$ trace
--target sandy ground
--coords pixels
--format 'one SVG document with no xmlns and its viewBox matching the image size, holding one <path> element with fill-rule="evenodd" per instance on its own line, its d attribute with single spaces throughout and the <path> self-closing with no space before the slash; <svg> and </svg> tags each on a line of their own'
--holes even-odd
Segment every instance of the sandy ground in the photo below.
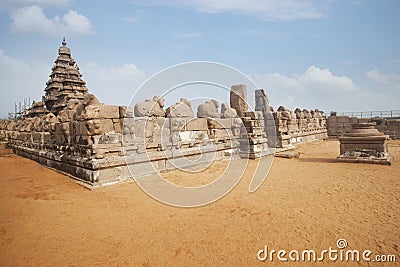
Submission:
<svg viewBox="0 0 400 267">
<path fill-rule="evenodd" d="M 349 244 L 346 249 L 371 250 L 374 254 L 395 255 L 398 263 L 359 262 L 349 266 L 400 266 L 400 141 L 389 141 L 389 150 L 395 159 L 392 166 L 340 163 L 332 162 L 339 152 L 339 142 L 330 140 L 304 144 L 295 149 L 302 154 L 299 159 L 275 158 L 270 174 L 259 190 L 251 194 L 247 191 L 256 162 L 252 161 L 248 167 L 244 177 L 232 192 L 217 202 L 198 208 L 176 208 L 161 203 L 148 196 L 132 181 L 91 191 L 77 184 L 74 180 L 31 161 L 9 153 L 3 150 L 0 154 L 0 266 L 191 266 L 220 265 L 235 266 L 347 266 L 345 262 L 324 260 L 320 262 L 296 262 L 282 263 L 276 258 L 262 262 L 257 259 L 257 252 L 267 244 L 269 249 L 297 250 L 312 249 L 319 252 L 330 247 L 337 250 L 336 241 L 340 238 L 345 238 Z M 200 184 L 211 181 L 226 166 L 226 162 L 217 162 L 203 173 L 192 176 L 176 171 L 163 174 L 167 179 L 178 182 L 200 179 Z"/>
</svg>

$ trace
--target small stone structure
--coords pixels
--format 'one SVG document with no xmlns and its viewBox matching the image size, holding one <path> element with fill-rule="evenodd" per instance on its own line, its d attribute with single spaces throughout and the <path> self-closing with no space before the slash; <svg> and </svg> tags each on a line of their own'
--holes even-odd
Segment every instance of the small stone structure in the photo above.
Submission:
<svg viewBox="0 0 400 267">
<path fill-rule="evenodd" d="M 373 118 L 361 118 L 345 116 L 338 116 L 335 112 L 331 112 L 330 116 L 328 117 L 327 122 L 328 136 L 333 138 L 337 138 L 342 135 L 351 131 L 351 124 L 360 123 L 364 123 L 375 122 L 376 124 L 375 128 L 386 135 L 387 135 L 392 139 L 400 139 L 400 119 L 392 118 L 381 118 L 377 117 Z"/>
<path fill-rule="evenodd" d="M 367 163 L 390 165 L 392 160 L 388 153 L 386 141 L 389 138 L 375 128 L 376 123 L 372 122 L 373 123 L 359 123 L 351 124 L 352 129 L 350 132 L 346 133 L 339 137 L 340 145 L 340 156 L 336 158 L 338 162 Z"/>
<path fill-rule="evenodd" d="M 287 148 L 294 143 L 324 138 L 326 131 L 323 114 L 316 110 L 314 114 L 300 111 L 299 116 L 283 107 L 275 111 L 269 106 L 267 94 L 261 89 L 255 91 L 255 111 L 248 110 L 246 85 L 232 85 L 230 96 L 230 105 L 223 102 L 219 113 L 219 102 L 212 100 L 200 105 L 195 118 L 190 101 L 183 98 L 177 103 L 165 109 L 163 97 L 155 96 L 132 107 L 102 104 L 94 95 L 89 93 L 78 67 L 64 39 L 60 48 L 45 89 L 45 94 L 41 102 L 35 102 L 19 120 L 0 120 L 0 139 L 6 141 L 16 154 L 35 160 L 42 164 L 66 173 L 83 181 L 92 186 L 98 186 L 127 179 L 133 176 L 138 177 L 160 171 L 175 169 L 177 165 L 184 167 L 204 163 L 199 158 L 206 160 L 216 160 L 234 156 L 254 159 L 273 152 L 274 147 Z"/>
</svg>

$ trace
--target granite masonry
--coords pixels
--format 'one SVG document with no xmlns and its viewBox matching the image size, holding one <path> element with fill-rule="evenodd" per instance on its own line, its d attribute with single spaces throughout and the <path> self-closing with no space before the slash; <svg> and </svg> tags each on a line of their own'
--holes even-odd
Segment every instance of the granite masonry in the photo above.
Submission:
<svg viewBox="0 0 400 267">
<path fill-rule="evenodd" d="M 340 145 L 340 156 L 336 157 L 338 162 L 367 163 L 391 165 L 392 159 L 388 153 L 386 141 L 389 137 L 378 131 L 375 127 L 377 123 L 374 122 L 370 123 L 357 123 L 351 124 L 352 129 L 350 132 L 346 133 L 339 137 Z"/>
<path fill-rule="evenodd" d="M 352 129 L 351 124 L 362 123 L 366 123 L 375 122 L 375 128 L 380 132 L 388 136 L 392 139 L 400 139 L 400 118 L 382 118 L 378 117 L 372 118 L 363 118 L 344 116 L 340 116 L 335 113 L 337 112 L 331 112 L 330 116 L 327 118 L 327 122 L 328 136 L 330 137 L 337 138 L 343 135 L 343 134 L 351 132 Z"/>
<path fill-rule="evenodd" d="M 165 107 L 163 97 L 155 96 L 131 107 L 102 104 L 94 95 L 89 93 L 78 67 L 64 39 L 60 48 L 45 89 L 42 101 L 36 102 L 18 120 L 0 120 L 0 139 L 7 141 L 16 154 L 32 159 L 44 165 L 66 173 L 94 187 L 142 176 L 157 172 L 206 163 L 212 160 L 239 158 L 240 157 L 254 159 L 273 153 L 277 149 L 290 149 L 296 143 L 326 138 L 327 134 L 326 119 L 322 112 L 296 109 L 292 111 L 280 106 L 276 112 L 269 105 L 267 94 L 263 89 L 255 90 L 255 111 L 249 110 L 246 85 L 242 84 L 231 86 L 230 103 L 221 103 L 212 99 L 198 106 L 196 118 L 190 102 L 183 98 L 170 107 Z M 152 169 L 147 167 L 151 161 Z"/>
</svg>

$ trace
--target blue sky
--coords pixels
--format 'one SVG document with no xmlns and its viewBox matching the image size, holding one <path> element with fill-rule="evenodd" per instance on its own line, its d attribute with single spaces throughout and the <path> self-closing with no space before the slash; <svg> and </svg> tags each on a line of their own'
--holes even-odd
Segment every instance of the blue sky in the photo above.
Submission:
<svg viewBox="0 0 400 267">
<path fill-rule="evenodd" d="M 0 118 L 14 109 L 14 103 L 26 97 L 40 99 L 63 36 L 65 36 L 90 91 L 104 103 L 126 105 L 136 90 L 148 77 L 169 66 L 189 61 L 214 61 L 234 67 L 249 76 L 260 87 L 265 89 L 274 108 L 281 105 L 291 108 L 319 108 L 325 111 L 360 111 L 400 109 L 400 2 L 396 0 L 378 1 L 356 0 L 352 1 L 326 0 L 317 1 L 273 0 L 251 0 L 247 1 L 231 0 L 170 0 L 166 1 L 152 0 L 81 1 L 67 0 L 0 0 L 0 77 L 1 87 Z M 253 88 L 248 88 L 249 99 L 253 97 Z M 192 87 L 184 96 L 190 98 L 190 90 L 202 90 Z M 167 99 L 167 103 L 174 103 L 180 99 Z M 149 92 L 149 98 L 153 96 L 153 92 Z"/>
</svg>

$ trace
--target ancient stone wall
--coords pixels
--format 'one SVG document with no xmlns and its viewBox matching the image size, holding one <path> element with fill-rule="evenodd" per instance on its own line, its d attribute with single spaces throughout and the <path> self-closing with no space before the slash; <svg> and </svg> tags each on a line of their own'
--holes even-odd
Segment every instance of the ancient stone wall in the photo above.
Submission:
<svg viewBox="0 0 400 267">
<path fill-rule="evenodd" d="M 46 166 L 62 171 L 93 186 L 116 182 L 132 177 L 139 177 L 157 172 L 207 163 L 220 159 L 235 156 L 254 159 L 273 153 L 275 148 L 291 148 L 296 143 L 326 138 L 326 119 L 320 111 L 297 110 L 293 112 L 282 107 L 275 111 L 269 106 L 267 94 L 263 89 L 255 90 L 255 111 L 249 111 L 246 85 L 232 85 L 230 95 L 230 104 L 211 99 L 198 106 L 196 118 L 190 102 L 184 98 L 168 108 L 164 108 L 164 98 L 157 96 L 137 103 L 132 107 L 108 105 L 101 103 L 94 95 L 90 94 L 69 49 L 64 39 L 46 86 L 44 95 L 41 101 L 35 103 L 17 121 L 0 120 L 0 139 L 8 141 L 8 145 L 19 155 L 35 160 Z"/>
<path fill-rule="evenodd" d="M 295 144 L 328 138 L 327 137 L 326 118 L 323 113 L 317 109 L 309 111 L 306 109 L 301 110 L 300 107 L 293 111 L 281 106 L 277 110 L 272 112 L 276 135 L 276 147 L 281 148 L 291 148 Z"/>
<path fill-rule="evenodd" d="M 7 141 L 17 154 L 37 161 L 42 164 L 64 172 L 95 186 L 126 179 L 132 176 L 139 177 L 156 172 L 194 165 L 205 163 L 196 159 L 201 154 L 206 159 L 216 160 L 235 155 L 248 158 L 257 158 L 273 152 L 270 148 L 292 148 L 293 144 L 325 138 L 327 133 L 325 118 L 314 111 L 304 117 L 304 111 L 298 112 L 298 116 L 293 112 L 281 107 L 275 112 L 266 101 L 257 100 L 259 111 L 243 111 L 243 118 L 236 117 L 236 109 L 232 108 L 226 103 L 222 103 L 220 112 L 216 101 L 207 101 L 197 109 L 202 118 L 194 117 L 190 102 L 184 99 L 164 110 L 163 101 L 156 100 L 138 103 L 133 107 L 107 105 L 99 102 L 93 94 L 86 94 L 82 100 L 70 99 L 64 109 L 60 110 L 57 116 L 50 112 L 45 115 L 32 116 L 28 112 L 26 117 L 16 121 L 0 120 L 0 138 Z M 151 101 L 151 107 L 143 108 L 139 118 L 134 116 L 135 110 Z M 256 98 L 267 94 L 256 92 Z M 128 165 L 134 170 L 131 175 Z M 148 168 L 150 161 L 152 168 Z M 33 112 L 37 111 L 35 106 Z"/>
<path fill-rule="evenodd" d="M 0 120 L 0 138 L 8 141 L 9 146 L 18 154 L 35 160 L 45 165 L 67 173 L 93 185 L 100 185 L 105 183 L 118 181 L 131 177 L 126 164 L 134 164 L 137 171 L 133 174 L 137 177 L 163 170 L 170 170 L 175 168 L 168 159 L 172 158 L 176 161 L 180 158 L 190 159 L 184 164 L 201 164 L 201 162 L 189 160 L 200 154 L 214 154 L 215 160 L 224 158 L 224 152 L 238 150 L 239 144 L 237 140 L 239 138 L 241 122 L 240 118 L 205 118 L 183 117 L 158 117 L 152 116 L 134 117 L 127 107 L 99 104 L 93 95 L 87 94 L 83 101 L 70 101 L 66 108 L 60 111 L 58 117 L 52 113 L 32 118 L 28 117 L 17 121 Z M 151 161 L 154 169 L 141 168 Z M 88 103 L 87 98 L 95 104 Z"/>
<path fill-rule="evenodd" d="M 327 122 L 328 136 L 330 137 L 337 138 L 347 133 L 351 132 L 352 129 L 351 124 L 362 123 L 368 123 L 375 122 L 376 124 L 375 128 L 386 135 L 387 135 L 392 139 L 400 139 L 400 119 L 378 118 L 379 117 L 373 118 L 363 118 L 344 116 L 337 116 L 335 112 L 331 112 L 331 115 L 328 117 Z"/>
</svg>

